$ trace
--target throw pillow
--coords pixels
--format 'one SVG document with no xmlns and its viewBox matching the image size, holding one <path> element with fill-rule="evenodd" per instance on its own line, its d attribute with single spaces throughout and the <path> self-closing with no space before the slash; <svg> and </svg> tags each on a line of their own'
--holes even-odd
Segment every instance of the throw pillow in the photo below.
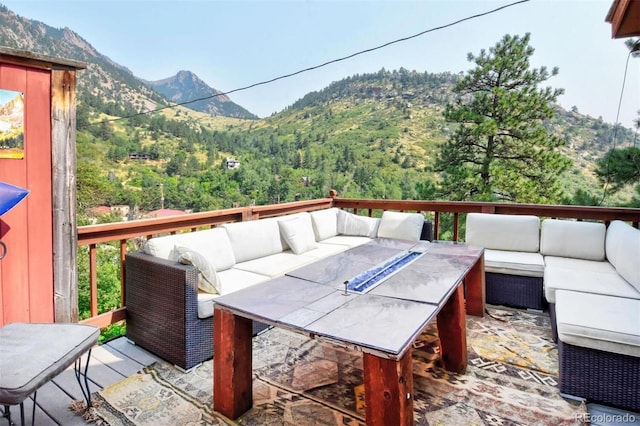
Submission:
<svg viewBox="0 0 640 426">
<path fill-rule="evenodd" d="M 315 235 L 312 228 L 300 218 L 296 217 L 291 219 L 278 221 L 280 231 L 283 238 L 295 254 L 300 254 L 317 247 L 315 239 Z"/>
<path fill-rule="evenodd" d="M 220 294 L 220 282 L 214 267 L 203 255 L 198 252 L 185 247 L 176 246 L 175 250 L 179 253 L 178 261 L 183 264 L 195 266 L 200 273 L 198 288 L 205 292 L 215 294 Z"/>
<path fill-rule="evenodd" d="M 343 210 L 339 210 L 338 215 L 338 221 L 337 226 L 338 234 L 354 236 L 363 236 L 371 238 L 375 238 L 377 236 L 380 220 L 378 219 L 365 216 L 362 216 L 347 212 Z"/>
</svg>

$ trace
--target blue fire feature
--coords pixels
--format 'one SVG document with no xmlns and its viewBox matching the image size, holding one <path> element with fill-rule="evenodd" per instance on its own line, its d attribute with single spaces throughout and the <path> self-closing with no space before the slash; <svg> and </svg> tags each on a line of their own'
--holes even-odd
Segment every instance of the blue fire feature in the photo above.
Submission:
<svg viewBox="0 0 640 426">
<path fill-rule="evenodd" d="M 376 266 L 358 275 L 348 282 L 347 286 L 347 290 L 360 293 L 363 293 L 380 283 L 387 277 L 395 272 L 421 255 L 423 253 L 410 251 L 392 258 L 381 265 Z"/>
</svg>

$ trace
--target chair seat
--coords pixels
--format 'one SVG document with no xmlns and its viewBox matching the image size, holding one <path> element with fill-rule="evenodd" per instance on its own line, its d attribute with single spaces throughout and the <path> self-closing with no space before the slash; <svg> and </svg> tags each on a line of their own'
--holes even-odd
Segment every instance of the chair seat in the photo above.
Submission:
<svg viewBox="0 0 640 426">
<path fill-rule="evenodd" d="M 100 332 L 99 328 L 86 325 L 74 324 L 11 323 L 0 328 L 0 404 L 9 405 L 16 405 L 21 403 L 36 390 L 75 362 L 79 357 L 90 349 L 97 343 Z"/>
</svg>

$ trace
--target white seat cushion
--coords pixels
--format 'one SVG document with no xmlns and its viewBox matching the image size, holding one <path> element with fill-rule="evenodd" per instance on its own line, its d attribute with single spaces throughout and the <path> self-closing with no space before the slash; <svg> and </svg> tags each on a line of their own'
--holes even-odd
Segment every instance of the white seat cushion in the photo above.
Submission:
<svg viewBox="0 0 640 426">
<path fill-rule="evenodd" d="M 585 222 L 572 221 L 568 220 L 546 219 L 542 221 L 540 251 L 543 255 L 548 256 L 566 257 L 590 260 L 601 261 L 605 259 L 605 238 L 606 228 L 603 223 Z"/>
<path fill-rule="evenodd" d="M 489 272 L 513 275 L 533 277 L 543 277 L 545 265 L 543 257 L 538 253 L 510 251 L 503 251 L 499 250 L 485 249 L 484 256 L 485 271 Z"/>
<path fill-rule="evenodd" d="M 613 221 L 607 229 L 605 246 L 607 259 L 612 263 L 618 273 L 640 292 L 640 230 L 620 221 Z"/>
<path fill-rule="evenodd" d="M 268 276 L 273 278 L 281 276 L 288 272 L 313 262 L 318 258 L 304 254 L 297 255 L 290 251 L 287 251 L 244 262 L 237 263 L 233 268 Z"/>
<path fill-rule="evenodd" d="M 561 341 L 568 344 L 605 351 L 640 357 L 640 300 L 592 294 L 588 293 L 559 290 L 556 294 L 556 313 L 558 336 Z"/>
<path fill-rule="evenodd" d="M 337 244 L 333 244 L 318 242 L 316 244 L 317 247 L 305 253 L 305 256 L 313 257 L 316 259 L 322 259 L 332 255 L 340 253 L 345 251 L 349 249 L 349 246 L 345 245 Z"/>
<path fill-rule="evenodd" d="M 477 213 L 468 213 L 466 220 L 465 242 L 468 244 L 496 250 L 508 251 L 531 252 L 538 252 L 540 239 L 540 222 L 538 216 L 524 215 L 512 215 Z"/>
<path fill-rule="evenodd" d="M 213 316 L 213 311 L 214 299 L 220 296 L 219 294 L 214 294 L 203 292 L 198 292 L 197 298 L 198 308 L 198 318 L 202 319 L 207 318 Z"/>
<path fill-rule="evenodd" d="M 198 302 L 198 317 L 202 319 L 213 315 L 213 305 L 216 297 L 246 288 L 262 282 L 272 279 L 268 276 L 255 273 L 234 268 L 230 268 L 217 274 L 220 284 L 220 295 L 199 292 L 197 296 Z"/>
<path fill-rule="evenodd" d="M 615 268 L 607 261 L 596 261 L 581 259 L 551 256 L 544 256 L 545 267 L 553 268 L 558 267 L 586 271 L 591 271 L 605 273 L 615 273 Z"/>
<path fill-rule="evenodd" d="M 543 282 L 546 300 L 550 303 L 556 303 L 556 294 L 558 290 L 569 290 L 610 296 L 634 299 L 640 299 L 640 293 L 617 273 L 614 269 L 610 272 L 598 271 L 595 270 L 599 265 L 592 268 L 580 269 L 558 267 L 554 267 L 547 265 L 545 268 Z"/>
<path fill-rule="evenodd" d="M 321 243 L 327 244 L 331 244 L 344 246 L 348 248 L 355 247 L 367 243 L 373 239 L 367 237 L 357 236 L 338 235 L 321 241 Z"/>
<path fill-rule="evenodd" d="M 389 238 L 413 241 L 419 241 L 424 223 L 424 215 L 417 213 L 409 213 L 389 211 L 385 211 L 382 215 L 379 226 L 377 236 L 383 238 Z"/>
</svg>

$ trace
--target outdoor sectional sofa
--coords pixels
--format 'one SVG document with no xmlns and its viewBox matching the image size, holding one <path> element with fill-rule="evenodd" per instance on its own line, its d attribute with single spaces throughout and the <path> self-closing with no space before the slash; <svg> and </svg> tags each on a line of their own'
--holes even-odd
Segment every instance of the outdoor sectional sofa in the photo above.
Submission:
<svg viewBox="0 0 640 426">
<path fill-rule="evenodd" d="M 357 215 L 335 208 L 326 209 L 257 220 L 229 223 L 210 229 L 153 238 L 147 241 L 143 250 L 126 256 L 127 338 L 186 371 L 213 356 L 213 306 L 216 297 L 266 281 L 318 260 L 367 242 L 376 237 L 410 240 L 431 240 L 431 224 L 419 213 L 384 212 L 380 219 Z M 254 335 L 266 328 L 265 324 L 254 322 Z"/>
<path fill-rule="evenodd" d="M 559 347 L 560 389 L 563 393 L 630 409 L 640 412 L 640 231 L 621 221 L 612 221 L 608 227 L 601 223 L 564 221 L 548 219 L 542 222 L 541 237 L 541 249 L 545 262 L 544 284 L 554 335 Z"/>
<path fill-rule="evenodd" d="M 534 216 L 501 215 L 472 213 L 467 216 L 466 243 L 485 246 L 485 259 L 487 303 L 540 309 L 548 307 L 551 320 L 553 337 L 559 347 L 560 391 L 565 394 L 624 408 L 640 412 L 640 230 L 620 221 L 612 221 L 608 227 L 601 223 L 551 219 L 540 220 Z"/>
</svg>

